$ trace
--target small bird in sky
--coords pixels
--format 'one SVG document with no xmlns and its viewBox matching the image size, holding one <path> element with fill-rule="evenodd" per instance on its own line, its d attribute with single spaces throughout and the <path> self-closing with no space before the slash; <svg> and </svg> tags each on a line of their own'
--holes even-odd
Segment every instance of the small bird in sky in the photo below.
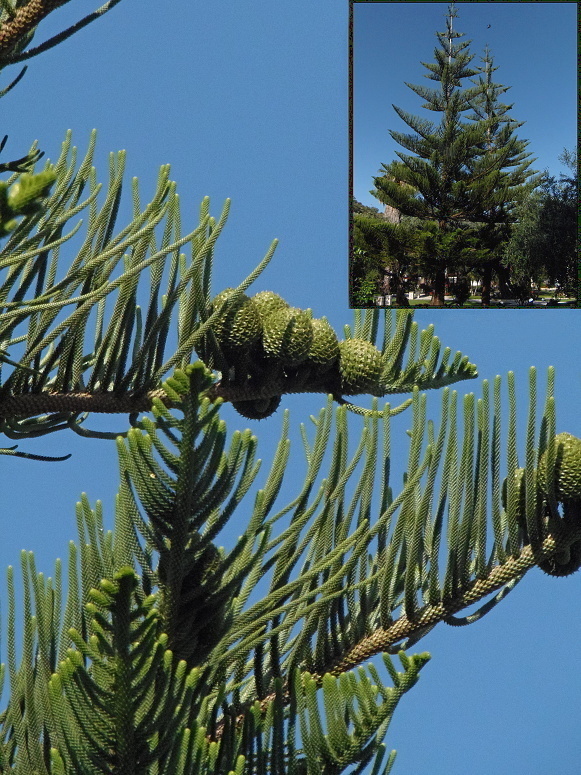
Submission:
<svg viewBox="0 0 581 775">
<path fill-rule="evenodd" d="M 487 27 L 487 29 L 491 28 L 491 27 L 490 23 Z"/>
</svg>

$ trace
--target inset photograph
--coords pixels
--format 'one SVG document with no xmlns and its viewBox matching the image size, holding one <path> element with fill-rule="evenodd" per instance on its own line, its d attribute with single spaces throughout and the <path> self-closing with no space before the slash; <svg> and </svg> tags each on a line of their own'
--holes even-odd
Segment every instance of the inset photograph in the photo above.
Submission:
<svg viewBox="0 0 581 775">
<path fill-rule="evenodd" d="M 577 3 L 466 3 L 352 2 L 352 122 L 352 198 L 350 260 L 350 306 L 354 308 L 390 307 L 492 308 L 577 308 L 579 299 L 577 121 Z"/>
</svg>

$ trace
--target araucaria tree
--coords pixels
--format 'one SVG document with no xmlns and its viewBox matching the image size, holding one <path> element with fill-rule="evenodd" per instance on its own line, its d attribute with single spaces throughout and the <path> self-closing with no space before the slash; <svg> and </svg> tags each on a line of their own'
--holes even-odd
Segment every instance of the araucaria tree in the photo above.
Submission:
<svg viewBox="0 0 581 775">
<path fill-rule="evenodd" d="M 399 700 L 414 686 L 430 655 L 408 653 L 437 623 L 466 624 L 485 616 L 536 564 L 553 577 L 569 575 L 581 565 L 581 439 L 556 433 L 552 368 L 540 425 L 537 418 L 535 373 L 532 369 L 524 459 L 519 461 L 513 375 L 508 374 L 508 433 L 503 448 L 501 380 L 482 384 L 482 398 L 466 395 L 460 407 L 451 385 L 478 375 L 466 356 L 443 349 L 431 326 L 420 332 L 409 311 L 357 313 L 342 342 L 325 319 L 291 306 L 275 292 L 244 293 L 273 256 L 274 243 L 256 269 L 235 288 L 211 291 L 214 246 L 227 220 L 228 204 L 216 221 L 204 199 L 198 225 L 182 236 L 177 191 L 163 166 L 152 201 L 142 208 L 137 182 L 133 188 L 133 219 L 117 228 L 124 156 L 115 156 L 103 202 L 92 159 L 94 141 L 77 167 L 68 135 L 57 162 L 36 173 L 37 153 L 2 184 L 2 251 L 0 430 L 9 438 L 22 440 L 67 429 L 117 446 L 120 476 L 112 530 L 107 530 L 103 507 L 83 495 L 77 506 L 78 542 L 69 544 L 67 583 L 59 561 L 51 578 L 37 572 L 32 554 L 22 553 L 24 620 L 20 639 L 13 572 L 8 569 L 7 687 L 0 718 L 0 772 L 29 775 L 311 775 L 391 771 L 394 759 L 381 742 Z M 302 440 L 306 475 L 288 504 L 278 502 L 290 451 L 288 413 L 282 414 L 282 436 L 267 475 L 259 473 L 256 436 L 243 424 L 230 433 L 220 413 L 229 401 L 243 418 L 268 418 L 291 392 L 320 392 L 325 404 Z M 407 471 L 401 486 L 391 478 L 391 416 L 408 409 L 412 412 Z M 87 415 L 100 412 L 125 416 L 116 435 L 85 428 Z M 86 231 L 79 252 L 62 273 L 58 262 L 80 227 L 68 225 L 83 212 Z M 428 389 L 443 390 L 439 427 L 425 420 Z M 239 537 L 228 551 L 219 546 L 225 526 L 236 518 Z M 399 406 L 379 405 L 379 397 L 411 393 Z M 350 419 L 361 425 L 359 443 L 350 446 Z M 371 409 L 351 403 L 356 395 L 373 395 Z M 464 619 L 461 612 L 484 598 L 488 600 Z M 166 353 L 170 330 L 176 335 L 173 351 Z M 7 447 L 6 454 L 43 458 Z"/>
<path fill-rule="evenodd" d="M 498 105 L 497 95 L 504 90 L 491 82 L 491 61 L 487 57 L 484 70 L 470 68 L 473 56 L 468 51 L 469 42 L 454 42 L 464 36 L 454 29 L 455 7 L 451 2 L 446 18 L 447 32 L 437 34 L 439 45 L 434 51 L 436 63 L 422 63 L 429 71 L 427 77 L 440 85 L 434 89 L 417 85 L 405 84 L 425 100 L 424 107 L 443 116 L 439 125 L 412 115 L 395 106 L 397 114 L 415 131 L 413 135 L 389 130 L 391 136 L 413 155 L 396 152 L 401 160 L 382 165 L 381 174 L 374 179 L 375 188 L 372 192 L 381 202 L 397 208 L 402 214 L 434 223 L 430 238 L 432 265 L 426 267 L 431 275 L 433 290 L 432 305 L 443 305 L 447 275 L 471 262 L 470 254 L 475 250 L 469 224 L 486 224 L 490 233 L 481 247 L 488 254 L 494 249 L 493 226 L 506 222 L 509 212 L 521 194 L 523 184 L 530 175 L 523 150 L 526 144 L 516 138 L 514 131 L 518 124 L 504 115 L 510 106 Z M 463 82 L 483 72 L 487 76 L 478 83 L 463 88 Z M 480 265 L 484 258 L 480 249 L 474 263 Z M 398 180 L 409 184 L 412 189 L 399 185 Z M 516 163 L 517 169 L 507 173 Z"/>
<path fill-rule="evenodd" d="M 501 195 L 500 200 L 492 204 L 491 208 L 483 213 L 482 218 L 474 232 L 481 246 L 486 247 L 486 257 L 480 267 L 476 261 L 475 266 L 481 275 L 482 287 L 482 306 L 489 306 L 492 274 L 495 273 L 503 285 L 508 285 L 508 271 L 501 263 L 502 250 L 510 235 L 510 227 L 517 219 L 517 207 L 528 199 L 543 179 L 543 175 L 536 175 L 529 168 L 533 161 L 525 150 L 529 143 L 515 137 L 515 130 L 524 124 L 509 118 L 508 111 L 514 106 L 501 103 L 498 97 L 510 88 L 493 82 L 492 73 L 499 68 L 493 67 L 493 59 L 487 47 L 482 61 L 483 65 L 477 83 L 482 89 L 472 103 L 474 114 L 469 117 L 478 120 L 492 119 L 493 123 L 486 129 L 486 141 L 483 150 L 488 154 L 510 146 L 512 150 L 503 163 L 503 168 L 495 188 Z"/>
</svg>

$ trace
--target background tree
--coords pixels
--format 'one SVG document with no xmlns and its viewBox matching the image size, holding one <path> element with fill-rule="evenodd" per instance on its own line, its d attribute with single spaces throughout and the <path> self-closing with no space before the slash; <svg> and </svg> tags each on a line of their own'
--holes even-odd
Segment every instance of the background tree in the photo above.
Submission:
<svg viewBox="0 0 581 775">
<path fill-rule="evenodd" d="M 408 306 L 405 275 L 417 275 L 418 270 L 414 251 L 415 237 L 410 229 L 389 222 L 382 217 L 360 213 L 353 213 L 353 244 L 356 251 L 352 260 L 353 273 L 356 278 L 367 268 L 367 278 L 375 283 L 374 297 L 388 293 L 395 295 L 397 306 Z M 352 294 L 352 306 L 367 306 L 355 304 L 357 297 Z M 385 287 L 385 282 L 389 282 L 389 288 Z"/>
<path fill-rule="evenodd" d="M 525 122 L 516 122 L 507 113 L 514 105 L 505 105 L 499 101 L 499 96 L 510 88 L 492 82 L 492 73 L 499 68 L 493 67 L 493 60 L 487 47 L 483 59 L 482 74 L 475 83 L 483 89 L 475 98 L 473 104 L 475 120 L 491 119 L 493 123 L 486 129 L 486 140 L 482 149 L 489 153 L 503 149 L 509 145 L 512 149 L 511 153 L 506 159 L 496 187 L 501 194 L 501 201 L 483 214 L 483 220 L 477 233 L 482 247 L 487 248 L 487 252 L 484 262 L 480 266 L 482 274 L 482 305 L 486 307 L 490 305 L 491 278 L 493 270 L 499 275 L 498 269 L 500 262 L 499 249 L 508 236 L 508 224 L 514 220 L 514 212 L 517 205 L 530 195 L 539 184 L 543 176 L 535 175 L 529 168 L 535 159 L 529 159 L 531 153 L 524 153 L 529 141 L 518 140 L 514 142 L 516 129 L 522 126 Z"/>
<path fill-rule="evenodd" d="M 577 152 L 570 152 L 565 149 L 558 159 L 571 170 L 571 177 L 561 174 L 559 181 L 546 174 L 542 188 L 544 195 L 539 219 L 542 236 L 543 251 L 545 259 L 544 264 L 545 273 L 550 282 L 556 284 L 569 295 L 575 295 L 576 275 L 578 265 L 577 232 L 576 226 L 578 195 Z"/>
<path fill-rule="evenodd" d="M 383 219 L 377 208 L 366 207 L 352 197 L 352 212 L 354 221 L 353 225 L 349 285 L 349 305 L 356 308 L 364 308 L 374 305 L 381 289 L 382 267 L 382 253 L 385 247 L 378 233 L 373 230 L 375 223 L 380 224 Z M 369 223 L 373 236 L 369 239 L 365 237 L 358 224 L 359 220 Z"/>
<path fill-rule="evenodd" d="M 565 149 L 559 159 L 573 170 L 574 178 L 561 174 L 559 183 L 546 172 L 538 189 L 526 198 L 517 209 L 518 221 L 510 227 L 508 239 L 501 247 L 501 260 L 510 272 L 516 287 L 526 287 L 523 293 L 530 295 L 530 280 L 536 283 L 547 282 L 558 285 L 563 292 L 576 296 L 576 271 L 578 264 L 576 245 L 576 203 L 577 199 L 576 154 L 571 154 Z"/>
<path fill-rule="evenodd" d="M 444 263 L 448 267 L 449 274 L 455 274 L 457 279 L 454 283 L 450 283 L 449 291 L 453 293 L 462 288 L 460 295 L 463 303 L 470 297 L 469 284 L 466 278 L 475 263 L 488 255 L 488 248 L 481 248 L 481 241 L 472 229 L 464 227 L 456 228 L 443 233 L 440 228 L 438 223 L 434 221 L 424 221 L 414 234 L 416 243 L 417 259 L 420 274 L 427 277 L 434 277 Z M 455 301 L 459 301 L 458 295 Z"/>
<path fill-rule="evenodd" d="M 530 195 L 517 209 L 517 222 L 511 227 L 508 239 L 502 244 L 501 251 L 502 264 L 506 267 L 510 275 L 510 294 L 522 299 L 530 298 L 531 291 L 531 281 L 540 284 L 545 277 L 545 257 L 540 232 L 540 215 L 542 196 L 542 191 L 537 191 Z"/>
<path fill-rule="evenodd" d="M 440 83 L 440 89 L 432 89 L 406 84 L 426 101 L 425 107 L 442 114 L 441 124 L 437 128 L 430 122 L 411 115 L 394 106 L 397 113 L 417 134 L 409 135 L 389 130 L 393 138 L 405 148 L 414 152 L 416 156 L 397 153 L 401 160 L 382 166 L 383 174 L 374 179 L 376 188 L 372 193 L 381 201 L 397 207 L 402 213 L 438 223 L 441 256 L 446 250 L 445 234 L 467 221 L 484 221 L 484 216 L 503 204 L 507 194 L 502 171 L 522 149 L 515 137 L 505 137 L 506 142 L 496 147 L 486 146 L 498 118 L 494 115 L 468 123 L 462 121 L 463 114 L 471 109 L 485 87 L 481 85 L 461 89 L 462 80 L 476 76 L 480 72 L 469 67 L 472 57 L 466 50 L 470 42 L 455 44 L 454 40 L 464 35 L 454 31 L 453 20 L 458 16 L 452 2 L 447 17 L 447 32 L 437 34 L 440 45 L 435 51 L 436 64 L 424 64 L 430 72 L 429 78 Z M 447 268 L 451 271 L 461 263 L 460 256 L 451 253 L 434 269 L 433 280 L 434 290 L 432 304 L 443 305 Z M 408 183 L 420 192 L 421 196 L 411 195 L 394 184 L 390 176 Z"/>
</svg>

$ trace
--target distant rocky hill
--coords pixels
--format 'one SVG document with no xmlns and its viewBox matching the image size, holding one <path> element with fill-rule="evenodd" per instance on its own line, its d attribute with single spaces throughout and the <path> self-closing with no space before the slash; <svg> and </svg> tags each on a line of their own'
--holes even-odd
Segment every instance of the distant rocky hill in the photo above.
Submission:
<svg viewBox="0 0 581 775">
<path fill-rule="evenodd" d="M 352 212 L 364 215 L 386 220 L 391 223 L 398 224 L 401 222 L 401 213 L 395 208 L 389 205 L 386 205 L 383 212 L 379 212 L 377 208 L 364 205 L 353 198 L 352 201 Z"/>
<path fill-rule="evenodd" d="M 391 223 L 398 224 L 401 222 L 401 213 L 394 207 L 386 205 L 383 213 L 383 217 Z"/>
</svg>

